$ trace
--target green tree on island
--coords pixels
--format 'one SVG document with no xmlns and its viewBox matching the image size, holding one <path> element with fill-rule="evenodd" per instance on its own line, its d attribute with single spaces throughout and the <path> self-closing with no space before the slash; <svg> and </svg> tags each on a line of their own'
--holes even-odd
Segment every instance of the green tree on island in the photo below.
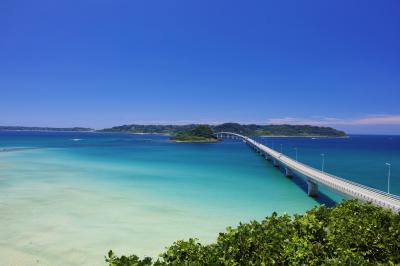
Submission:
<svg viewBox="0 0 400 266">
<path fill-rule="evenodd" d="M 118 257 L 111 250 L 105 260 L 110 266 L 171 265 L 293 265 L 400 265 L 400 215 L 389 210 L 374 206 L 369 203 L 362 203 L 356 200 L 350 200 L 341 203 L 331 209 L 321 206 L 313 208 L 302 215 L 279 215 L 275 213 L 261 221 L 252 221 L 248 223 L 242 223 L 236 228 L 228 227 L 226 232 L 220 233 L 215 243 L 203 245 L 194 239 L 176 241 L 155 261 L 148 257 L 141 259 L 135 255 Z"/>
<path fill-rule="evenodd" d="M 208 138 L 216 138 L 213 135 L 214 133 L 212 129 L 207 125 L 199 125 L 195 127 L 190 133 L 195 136 L 203 137 Z"/>
<path fill-rule="evenodd" d="M 178 133 L 177 135 L 171 138 L 172 140 L 177 141 L 198 142 L 206 142 L 215 141 L 218 139 L 212 134 L 214 134 L 213 130 L 207 125 L 198 125 L 194 127 L 194 128 L 187 132 Z"/>
</svg>

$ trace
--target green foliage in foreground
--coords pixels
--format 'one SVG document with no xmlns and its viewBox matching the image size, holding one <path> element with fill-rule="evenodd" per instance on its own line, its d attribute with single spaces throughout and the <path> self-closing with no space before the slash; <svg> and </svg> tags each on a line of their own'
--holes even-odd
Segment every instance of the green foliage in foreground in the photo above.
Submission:
<svg viewBox="0 0 400 266">
<path fill-rule="evenodd" d="M 124 256 L 117 257 L 111 250 L 105 260 L 110 266 L 149 265 L 299 265 L 400 265 L 400 215 L 385 209 L 353 200 L 342 202 L 333 208 L 327 208 L 323 206 L 317 207 L 301 215 L 290 216 L 273 214 L 260 222 L 256 221 L 241 224 L 236 228 L 228 227 L 226 232 L 220 233 L 216 243 L 205 245 L 200 244 L 196 239 L 182 240 L 175 242 L 155 261 L 150 258 L 141 259 L 134 255 L 128 257 Z"/>
</svg>

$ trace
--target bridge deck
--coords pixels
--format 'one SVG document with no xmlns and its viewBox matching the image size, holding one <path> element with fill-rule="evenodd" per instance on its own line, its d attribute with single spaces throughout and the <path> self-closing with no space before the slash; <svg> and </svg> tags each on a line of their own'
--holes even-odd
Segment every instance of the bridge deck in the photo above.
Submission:
<svg viewBox="0 0 400 266">
<path fill-rule="evenodd" d="M 391 209 L 396 212 L 400 212 L 400 197 L 396 195 L 391 194 L 341 178 L 319 170 L 292 159 L 262 144 L 261 144 L 250 138 L 242 135 L 228 132 L 219 132 L 218 134 L 225 134 L 237 137 L 245 141 L 248 145 L 252 146 L 268 156 L 273 160 L 275 160 L 283 167 L 287 168 L 308 178 L 310 182 L 321 184 L 338 192 L 347 196 L 365 201 L 371 202 L 376 205 Z"/>
</svg>

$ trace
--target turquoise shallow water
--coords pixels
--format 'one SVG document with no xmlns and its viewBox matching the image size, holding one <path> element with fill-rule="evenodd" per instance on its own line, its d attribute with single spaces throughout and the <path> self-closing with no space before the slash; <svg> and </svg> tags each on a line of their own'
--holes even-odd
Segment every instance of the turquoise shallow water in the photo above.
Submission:
<svg viewBox="0 0 400 266">
<path fill-rule="evenodd" d="M 207 144 L 171 143 L 164 136 L 87 133 L 0 132 L 0 260 L 2 265 L 104 265 L 103 255 L 110 249 L 122 253 L 155 256 L 174 240 L 197 236 L 204 244 L 213 241 L 224 228 L 254 219 L 260 219 L 274 212 L 300 213 L 320 203 L 305 195 L 301 180 L 291 181 L 241 142 L 229 141 Z M 321 147 L 327 154 L 327 169 L 335 174 L 346 173 L 353 178 L 364 176 L 365 183 L 373 182 L 373 170 L 366 175 L 348 168 L 347 164 L 340 166 L 341 158 L 356 158 L 357 147 L 340 149 L 338 143 L 329 148 L 331 139 L 320 139 L 316 140 L 287 138 L 281 139 L 275 138 L 271 141 L 284 143 L 284 147 L 299 146 L 299 159 L 319 166 L 318 152 Z M 368 154 L 360 157 L 373 161 L 373 156 L 381 158 L 387 151 L 368 149 Z M 322 197 L 318 200 L 330 204 L 341 197 L 325 191 L 330 198 Z M 394 161 L 399 159 L 399 149 L 390 149 L 389 154 Z M 398 189 L 399 180 L 394 178 L 394 189 Z M 384 187 L 384 183 L 374 182 L 377 187 Z M 348 155 L 350 149 L 353 155 Z"/>
</svg>

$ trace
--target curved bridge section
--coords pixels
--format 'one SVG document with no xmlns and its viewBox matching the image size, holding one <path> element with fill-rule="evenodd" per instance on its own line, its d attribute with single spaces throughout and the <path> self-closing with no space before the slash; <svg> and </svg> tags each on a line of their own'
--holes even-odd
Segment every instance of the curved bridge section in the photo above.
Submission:
<svg viewBox="0 0 400 266">
<path fill-rule="evenodd" d="M 299 174 L 305 177 L 308 185 L 308 196 L 316 197 L 318 193 L 318 185 L 323 185 L 345 196 L 358 199 L 363 201 L 370 202 L 376 205 L 386 208 L 391 209 L 396 212 L 400 212 L 400 197 L 396 195 L 391 194 L 363 185 L 335 176 L 301 163 L 286 156 L 264 145 L 257 142 L 249 137 L 234 133 L 228 132 L 219 132 L 214 134 L 220 139 L 226 138 L 239 139 L 243 141 L 257 152 L 268 160 L 271 161 L 274 166 L 282 168 L 286 176 L 290 177 L 294 174 Z"/>
</svg>

